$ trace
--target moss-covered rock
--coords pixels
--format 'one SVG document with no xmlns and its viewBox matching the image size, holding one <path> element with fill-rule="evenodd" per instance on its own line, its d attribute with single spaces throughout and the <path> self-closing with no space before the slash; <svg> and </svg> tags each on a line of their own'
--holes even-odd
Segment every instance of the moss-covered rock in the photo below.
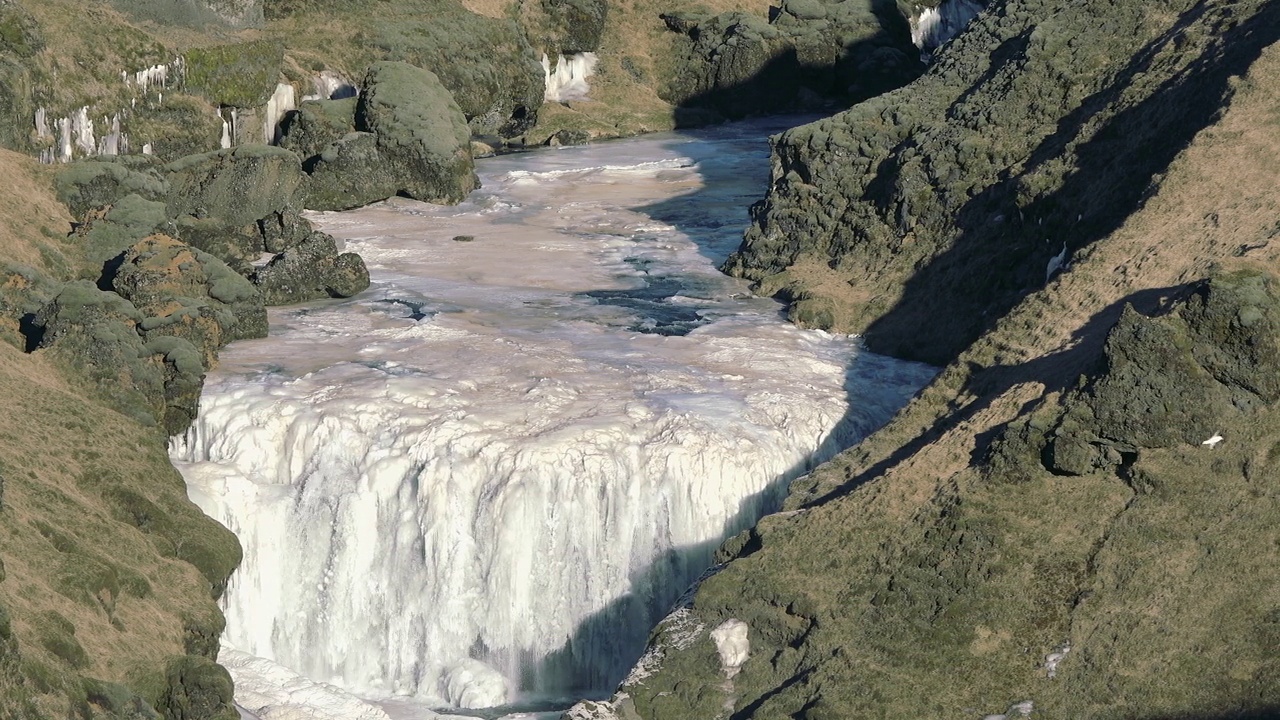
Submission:
<svg viewBox="0 0 1280 720">
<path fill-rule="evenodd" d="M 223 127 L 221 118 L 208 100 L 180 92 L 164 92 L 163 102 L 144 101 L 135 106 L 122 120 L 122 131 L 128 135 L 135 152 L 148 144 L 153 156 L 165 162 L 175 161 L 185 156 L 206 152 L 219 147 Z"/>
<path fill-rule="evenodd" d="M 131 303 L 115 294 L 99 290 L 93 282 L 81 281 L 66 285 L 34 318 L 34 326 L 39 329 L 39 347 L 47 350 L 88 378 L 123 412 L 142 422 L 152 424 L 160 422 L 164 416 L 163 391 L 164 376 L 160 366 L 144 348 L 136 327 L 144 318 Z"/>
<path fill-rule="evenodd" d="M 372 40 L 388 60 L 401 61 L 432 71 L 451 94 L 464 114 L 474 134 L 516 137 L 534 124 L 545 93 L 543 73 L 539 59 L 515 21 L 484 17 L 452 5 L 439 5 L 430 20 L 408 17 L 377 23 Z"/>
<path fill-rule="evenodd" d="M 153 704 L 169 720 L 238 720 L 239 716 L 233 704 L 233 684 L 230 676 L 226 670 L 207 658 L 189 655 L 171 659 L 166 672 L 166 685 Z"/>
<path fill-rule="evenodd" d="M 739 11 L 714 16 L 688 11 L 663 15 L 669 29 L 679 35 L 675 56 L 665 64 L 660 96 L 682 109 L 682 117 L 704 117 L 690 111 L 699 109 L 734 118 L 755 114 L 820 108 L 832 103 L 863 99 L 908 82 L 921 71 L 905 20 L 893 5 L 866 1 L 792 0 L 784 3 L 770 21 Z"/>
<path fill-rule="evenodd" d="M 369 275 L 362 259 L 354 253 L 338 253 L 335 240 L 325 233 L 313 232 L 303 243 L 280 254 L 257 271 L 253 279 L 266 303 L 270 305 L 287 304 L 332 297 L 349 297 L 369 287 Z"/>
<path fill-rule="evenodd" d="M 756 281 L 760 290 L 793 301 L 798 314 L 805 303 L 828 302 L 830 311 L 812 324 L 863 334 L 870 349 L 942 365 L 1030 290 L 1044 286 L 1050 260 L 1065 250 L 1065 259 L 1113 229 L 1142 201 L 1151 179 L 1219 109 L 1229 89 L 1227 78 L 1242 68 L 1270 38 L 1229 27 L 1274 27 L 1276 8 L 1259 2 L 1196 16 L 1186 2 L 1167 2 L 1159 17 L 1138 6 L 1085 3 L 1063 7 L 1053 0 L 1011 0 L 995 4 L 942 50 L 933 69 L 911 85 L 863 103 L 837 116 L 785 132 L 775 143 L 770 195 L 755 211 L 742 247 L 724 266 L 729 273 Z M 1175 21 L 1197 27 L 1195 48 L 1177 47 L 1166 36 Z"/>
<path fill-rule="evenodd" d="M 22 151 L 28 149 L 33 128 L 32 123 L 33 114 L 35 110 L 33 98 L 33 84 L 30 71 L 21 61 L 10 55 L 0 53 L 0 147 Z"/>
<path fill-rule="evenodd" d="M 280 146 L 296 153 L 304 161 L 304 169 L 311 170 L 311 164 L 324 150 L 355 130 L 355 122 L 357 99 L 353 97 L 348 99 L 312 101 L 303 102 L 296 112 L 290 114 L 282 125 L 282 137 Z"/>
<path fill-rule="evenodd" d="M 168 203 L 168 213 L 173 217 L 188 215 L 198 218 L 212 218 L 229 227 L 252 225 L 269 215 L 292 209 L 294 196 L 304 178 L 298 156 L 286 149 L 262 145 L 247 145 L 185 157 L 164 167 L 164 171 L 171 188 Z"/>
<path fill-rule="evenodd" d="M 93 277 L 99 276 L 104 265 L 142 238 L 154 233 L 166 231 L 171 226 L 164 202 L 150 201 L 137 194 L 130 194 L 116 201 L 109 207 L 87 213 L 82 224 L 77 228 L 74 237 L 80 245 L 84 261 L 94 269 Z"/>
<path fill-rule="evenodd" d="M 364 90 L 356 110 L 355 124 L 362 131 L 351 133 L 326 148 L 318 157 L 308 160 L 312 177 L 305 191 L 307 208 L 339 211 L 401 194 L 428 202 L 459 203 L 478 184 L 471 155 L 469 135 L 463 114 L 433 73 L 404 63 L 385 62 L 373 64 L 363 82 Z"/>
<path fill-rule="evenodd" d="M 46 45 L 37 20 L 21 5 L 9 3 L 0 5 L 0 56 L 7 53 L 24 59 L 30 58 L 40 52 Z"/>
<path fill-rule="evenodd" d="M 541 9 L 547 19 L 549 37 L 547 39 L 549 46 L 545 48 L 548 54 L 573 54 L 598 51 L 604 32 L 608 14 L 607 0 L 541 0 Z"/>
<path fill-rule="evenodd" d="M 219 349 L 232 340 L 266 336 L 267 324 L 265 310 L 258 292 L 250 282 L 213 256 L 163 235 L 155 235 L 144 239 L 124 252 L 110 274 L 100 281 L 131 302 L 146 316 L 140 325 L 145 340 L 165 336 L 183 337 L 200 350 L 205 368 L 213 367 Z"/>
<path fill-rule="evenodd" d="M 187 91 L 201 96 L 218 105 L 240 108 L 250 108 L 263 105 L 269 100 L 277 85 L 283 64 L 284 48 L 278 42 L 263 40 L 257 41 L 192 49 L 185 54 L 185 87 Z"/>
<path fill-rule="evenodd" d="M 87 160 L 69 164 L 59 172 L 55 182 L 59 200 L 66 204 L 74 217 L 83 220 L 91 210 L 113 204 L 130 194 L 154 202 L 166 202 L 169 192 L 169 187 L 157 168 L 145 161 L 126 157 L 114 160 Z"/>
</svg>

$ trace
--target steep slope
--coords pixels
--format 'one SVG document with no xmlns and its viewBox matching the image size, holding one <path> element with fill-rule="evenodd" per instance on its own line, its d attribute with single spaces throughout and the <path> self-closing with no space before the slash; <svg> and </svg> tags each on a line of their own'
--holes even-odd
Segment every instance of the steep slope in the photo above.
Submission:
<svg viewBox="0 0 1280 720">
<path fill-rule="evenodd" d="M 1230 92 L 1229 78 L 1244 71 L 1264 47 L 1280 37 L 1280 6 L 1269 2 L 1060 3 L 1055 0 L 1019 0 L 995 4 L 941 54 L 935 67 L 917 82 L 828 119 L 789 131 L 777 139 L 770 196 L 754 210 L 755 224 L 725 269 L 758 282 L 761 291 L 790 300 L 792 317 L 803 324 L 862 333 L 873 350 L 943 364 L 1029 292 L 1044 286 L 1050 260 L 1066 250 L 1066 259 L 1113 231 L 1142 201 L 1169 161 L 1215 115 Z"/>
<path fill-rule="evenodd" d="M 611 702 L 575 708 L 574 718 L 730 718 L 976 717 L 998 713 L 1063 718 L 1269 717 L 1280 711 L 1276 630 L 1280 577 L 1272 560 L 1280 546 L 1280 475 L 1275 448 L 1280 416 L 1274 392 L 1277 284 L 1280 159 L 1280 47 L 1272 45 L 1277 6 L 1200 4 L 1180 15 L 1164 15 L 1166 42 L 1185 45 L 1210 39 L 1204 22 L 1240 11 L 1221 37 L 1243 55 L 1207 53 L 1170 77 L 1145 105 L 1172 109 L 1182 83 L 1208 73 L 1227 100 L 1183 149 L 1146 149 L 1170 154 L 1130 212 L 1111 204 L 1110 229 L 1035 223 L 1037 256 L 1024 260 L 1037 285 L 1013 304 L 886 428 L 795 484 L 787 508 L 725 546 L 722 566 L 656 631 L 648 653 Z M 1091 241 L 1045 284 L 1041 232 Z M 888 272 L 855 252 L 837 266 L 889 287 Z M 780 152 L 809 152 L 796 141 L 836 130 L 826 121 L 783 137 Z M 943 357 L 974 329 L 966 325 L 950 336 L 921 325 Z M 1005 262 L 957 241 L 957 267 Z M 1084 174 L 1075 180 L 1115 192 L 1114 180 Z M 855 186 L 839 203 L 875 207 Z M 990 26 L 1017 14 L 1012 7 L 985 18 Z M 955 302 L 957 290 L 938 285 L 936 293 Z M 960 63 L 958 41 L 942 62 Z M 801 179 L 779 179 L 797 194 Z M 1063 163 L 1064 157 L 1045 155 L 1041 164 Z M 1142 85 L 1117 89 L 1125 97 Z"/>
<path fill-rule="evenodd" d="M 66 235 L 70 217 L 54 197 L 48 176 L 29 159 L 0 150 L 0 171 L 14 189 L 0 199 L 0 305 L 6 310 L 0 329 L 0 394 L 4 399 L 0 422 L 0 718 L 154 718 L 156 710 L 172 718 L 232 718 L 229 677 L 213 663 L 223 620 L 215 602 L 241 555 L 234 536 L 204 515 L 187 499 L 183 481 L 167 460 L 164 433 L 121 414 L 76 368 L 44 351 L 24 354 L 20 323 L 9 319 L 40 304 L 57 281 L 72 279 L 82 272 L 81 251 Z"/>
</svg>

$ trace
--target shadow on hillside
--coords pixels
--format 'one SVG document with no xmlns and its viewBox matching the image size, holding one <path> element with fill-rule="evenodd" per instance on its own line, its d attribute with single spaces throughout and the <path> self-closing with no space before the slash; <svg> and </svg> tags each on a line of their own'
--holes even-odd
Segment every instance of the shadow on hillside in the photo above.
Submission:
<svg viewBox="0 0 1280 720">
<path fill-rule="evenodd" d="M 926 69 L 911 41 L 910 28 L 893 0 L 871 0 L 871 10 L 878 27 L 872 35 L 846 45 L 836 53 L 833 62 L 818 64 L 802 60 L 796 46 L 786 48 L 768 60 L 746 79 L 721 84 L 719 77 L 740 72 L 734 65 L 748 52 L 737 45 L 739 38 L 734 37 L 718 49 L 717 63 L 710 70 L 717 77 L 712 87 L 687 98 L 677 104 L 675 118 L 677 128 L 698 127 L 725 120 L 737 120 L 757 116 L 820 111 L 831 113 L 904 85 L 918 77 Z M 801 36 L 790 39 L 793 43 L 814 42 L 813 38 Z M 770 23 L 774 24 L 780 11 L 776 6 L 771 9 Z"/>
<path fill-rule="evenodd" d="M 909 277 L 899 302 L 865 330 L 866 343 L 875 351 L 945 365 L 1028 293 L 1043 286 L 1049 259 L 1066 247 L 1071 255 L 1118 229 L 1153 194 L 1153 184 L 1198 133 L 1213 122 L 1232 93 L 1232 78 L 1245 72 L 1267 46 L 1280 39 L 1280 3 L 1270 3 L 1247 19 L 1231 18 L 1227 7 L 1204 0 L 1183 14 L 1169 30 L 1143 48 L 1109 84 L 1059 121 L 1057 129 L 1035 148 L 1022 168 L 971 198 L 954 217 L 961 234 L 951 247 Z M 1103 121 L 1103 111 L 1123 101 L 1127 87 L 1169 59 L 1160 53 L 1177 51 L 1186 31 L 1211 14 L 1210 25 L 1221 30 L 1214 51 L 1195 58 L 1144 100 Z M 1077 140 L 1074 164 L 1060 189 L 1019 208 L 1015 200 L 1024 184 L 1033 186 L 1036 172 L 1070 154 L 1065 151 Z M 1017 35 L 992 53 L 995 61 L 1014 62 L 1028 39 Z M 892 188 L 897 173 L 896 154 L 883 163 L 871 187 Z M 961 97 L 973 94 L 977 84 Z"/>
<path fill-rule="evenodd" d="M 818 506 L 849 494 L 979 414 L 1012 388 L 1025 383 L 1038 383 L 1044 386 L 1043 392 L 1019 411 L 1018 416 L 1025 414 L 1045 395 L 1065 391 L 1074 386 L 1080 376 L 1098 368 L 1106 338 L 1119 319 L 1125 307 L 1130 306 L 1143 315 L 1154 316 L 1168 312 L 1174 303 L 1186 297 L 1193 288 L 1194 282 L 1178 286 L 1143 290 L 1132 294 L 1098 312 L 1073 333 L 1065 349 L 1017 365 L 970 366 L 967 380 L 955 396 L 974 398 L 967 404 L 954 404 L 935 422 L 888 456 L 868 467 L 841 485 L 807 503 L 808 507 Z M 974 462 L 984 458 L 992 442 L 1000 437 L 1007 425 L 1001 424 L 979 435 L 971 454 Z"/>
</svg>

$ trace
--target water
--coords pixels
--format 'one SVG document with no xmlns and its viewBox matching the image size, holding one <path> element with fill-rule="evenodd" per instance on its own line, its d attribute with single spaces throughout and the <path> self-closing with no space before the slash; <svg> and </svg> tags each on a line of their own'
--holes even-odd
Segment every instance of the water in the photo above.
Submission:
<svg viewBox="0 0 1280 720">
<path fill-rule="evenodd" d="M 707 566 L 717 545 L 778 504 L 788 481 L 886 421 L 934 370 L 864 353 L 854 339 L 791 327 L 776 304 L 714 269 L 739 243 L 748 207 L 767 179 L 767 125 L 745 123 L 699 134 L 661 136 L 488 159 L 477 164 L 484 188 L 456 208 L 399 200 L 349 213 L 317 215 L 316 222 L 366 258 L 374 285 L 355 299 L 273 310 L 271 338 L 234 344 L 208 379 L 197 425 L 172 451 L 198 504 L 238 534 L 247 554 L 226 596 L 227 641 L 239 651 L 272 661 L 405 716 L 405 707 L 531 707 L 609 691 L 639 655 L 650 628 Z"/>
</svg>

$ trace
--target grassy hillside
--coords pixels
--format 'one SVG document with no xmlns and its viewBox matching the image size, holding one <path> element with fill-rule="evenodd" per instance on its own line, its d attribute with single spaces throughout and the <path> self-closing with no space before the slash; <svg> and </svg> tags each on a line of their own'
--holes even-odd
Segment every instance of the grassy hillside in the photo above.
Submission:
<svg viewBox="0 0 1280 720">
<path fill-rule="evenodd" d="M 83 379 L 78 368 L 57 362 L 45 352 L 24 353 L 25 339 L 8 311 L 0 333 L 0 392 L 5 408 L 0 415 L 0 681 L 0 718 L 150 718 L 152 708 L 168 713 L 184 706 L 192 717 L 228 717 L 229 679 L 223 685 L 212 665 L 223 620 L 214 602 L 239 559 L 239 546 L 229 531 L 207 518 L 186 498 L 184 483 L 168 461 L 163 431 L 123 416 Z M 28 158 L 0 150 L 0 172 L 15 188 L 0 198 L 0 304 L 38 303 L 49 285 L 86 273 L 65 209 L 54 198 L 48 173 Z"/>
</svg>

